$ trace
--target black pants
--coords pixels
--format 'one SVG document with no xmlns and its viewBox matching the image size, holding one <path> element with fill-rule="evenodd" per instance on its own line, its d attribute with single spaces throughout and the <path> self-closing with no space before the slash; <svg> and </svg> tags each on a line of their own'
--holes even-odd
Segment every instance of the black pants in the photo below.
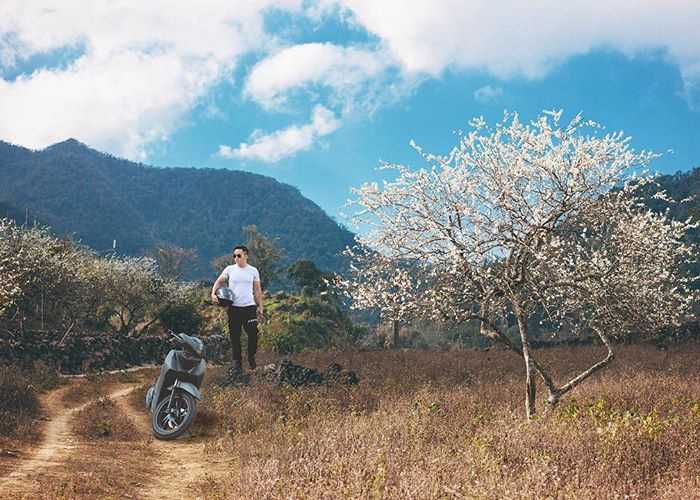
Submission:
<svg viewBox="0 0 700 500">
<path fill-rule="evenodd" d="M 257 349 L 257 336 L 258 332 L 257 325 L 257 305 L 241 307 L 232 306 L 228 308 L 228 321 L 230 337 L 232 348 L 232 359 L 234 364 L 240 366 L 241 362 L 241 333 L 243 327 L 247 335 L 247 342 L 248 360 L 249 364 L 254 363 Z"/>
</svg>

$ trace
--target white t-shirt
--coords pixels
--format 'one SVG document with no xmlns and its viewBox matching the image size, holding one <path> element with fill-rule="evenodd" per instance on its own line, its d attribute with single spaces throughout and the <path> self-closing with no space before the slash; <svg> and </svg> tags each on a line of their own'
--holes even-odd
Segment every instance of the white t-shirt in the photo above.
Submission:
<svg viewBox="0 0 700 500">
<path fill-rule="evenodd" d="M 257 268 L 249 264 L 244 267 L 236 265 L 229 265 L 222 272 L 221 276 L 228 278 L 228 287 L 234 292 L 234 306 L 241 307 L 255 305 L 255 301 L 253 293 L 253 281 L 260 281 L 260 277 Z"/>
</svg>

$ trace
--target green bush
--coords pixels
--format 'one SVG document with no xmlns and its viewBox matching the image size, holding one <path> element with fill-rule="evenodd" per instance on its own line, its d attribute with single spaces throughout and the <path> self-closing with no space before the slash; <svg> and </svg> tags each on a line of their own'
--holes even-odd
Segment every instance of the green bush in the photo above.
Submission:
<svg viewBox="0 0 700 500">
<path fill-rule="evenodd" d="M 268 339 L 265 345 L 270 348 L 275 352 L 282 354 L 289 354 L 301 351 L 304 349 L 303 340 L 286 331 L 282 331 Z"/>
<path fill-rule="evenodd" d="M 165 327 L 176 332 L 184 332 L 193 335 L 198 334 L 203 324 L 203 319 L 197 310 L 197 308 L 193 303 L 186 302 L 177 304 L 170 305 L 162 309 L 159 313 L 158 318 Z"/>
</svg>

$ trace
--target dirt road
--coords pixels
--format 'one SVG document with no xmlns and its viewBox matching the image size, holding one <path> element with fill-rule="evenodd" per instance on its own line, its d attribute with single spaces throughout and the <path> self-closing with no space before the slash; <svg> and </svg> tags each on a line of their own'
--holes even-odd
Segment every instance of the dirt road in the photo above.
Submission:
<svg viewBox="0 0 700 500">
<path fill-rule="evenodd" d="M 77 446 L 77 438 L 71 434 L 70 421 L 73 415 L 89 405 L 92 401 L 70 408 L 66 408 L 66 403 L 62 401 L 63 395 L 70 387 L 63 387 L 47 395 L 42 402 L 48 417 L 42 439 L 27 458 L 20 461 L 14 469 L 6 476 L 0 479 L 0 490 L 5 494 L 20 494 L 26 491 L 32 484 L 33 477 L 42 473 L 51 466 L 62 463 L 72 452 Z M 128 394 L 136 387 L 132 384 L 125 384 L 110 392 L 108 397 L 114 399 L 123 397 Z"/>
<path fill-rule="evenodd" d="M 218 481 L 230 474 L 233 466 L 232 462 L 217 454 L 207 451 L 207 438 L 186 435 L 174 441 L 161 441 L 153 438 L 148 412 L 133 407 L 129 395 L 142 384 L 123 383 L 111 386 L 108 397 L 118 403 L 119 407 L 135 424 L 144 436 L 149 436 L 145 444 L 155 457 L 143 466 L 149 470 L 150 480 L 138 483 L 136 498 L 154 499 L 179 497 L 197 498 L 197 483 L 208 483 L 211 491 L 211 483 Z M 48 470 L 61 471 L 61 465 L 81 453 L 81 439 L 72 433 L 71 421 L 78 412 L 88 406 L 92 401 L 68 408 L 62 398 L 70 386 L 52 392 L 41 399 L 48 418 L 41 441 L 28 452 L 28 456 L 16 463 L 5 477 L 0 477 L 0 488 L 3 498 L 33 498 L 37 491 L 41 491 L 40 479 Z M 108 441 L 102 445 L 91 448 L 91 453 L 99 453 L 100 448 L 110 446 Z"/>
</svg>

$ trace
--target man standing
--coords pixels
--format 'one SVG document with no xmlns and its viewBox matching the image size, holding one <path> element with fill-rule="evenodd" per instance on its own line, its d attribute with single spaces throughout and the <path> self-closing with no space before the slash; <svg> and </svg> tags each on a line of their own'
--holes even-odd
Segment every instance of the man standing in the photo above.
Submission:
<svg viewBox="0 0 700 500">
<path fill-rule="evenodd" d="M 215 292 L 227 282 L 229 288 L 233 291 L 234 297 L 233 305 L 227 309 L 228 323 L 233 355 L 233 370 L 241 373 L 241 332 L 243 327 L 246 331 L 248 342 L 248 363 L 251 370 L 256 368 L 255 356 L 257 349 L 257 324 L 263 320 L 263 309 L 262 292 L 259 273 L 256 267 L 248 264 L 248 250 L 246 246 L 240 245 L 233 248 L 234 264 L 226 267 L 215 282 L 212 288 L 212 302 L 219 303 Z"/>
</svg>

